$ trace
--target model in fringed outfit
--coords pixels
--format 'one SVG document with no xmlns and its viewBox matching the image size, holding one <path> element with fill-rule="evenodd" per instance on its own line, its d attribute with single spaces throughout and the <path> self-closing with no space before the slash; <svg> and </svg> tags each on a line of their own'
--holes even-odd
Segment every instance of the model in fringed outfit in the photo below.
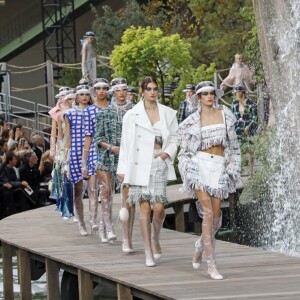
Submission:
<svg viewBox="0 0 300 300">
<path fill-rule="evenodd" d="M 50 156 L 54 162 L 55 166 L 54 168 L 53 183 L 51 189 L 51 193 L 50 198 L 54 199 L 57 201 L 61 194 L 61 183 L 62 179 L 61 170 L 61 163 L 62 159 L 59 159 L 60 155 L 60 150 L 61 140 L 59 130 L 59 120 L 61 117 L 70 107 L 67 105 L 66 96 L 70 91 L 70 87 L 63 87 L 59 89 L 59 93 L 54 97 L 59 99 L 55 107 L 54 107 L 48 112 L 51 116 L 52 120 L 51 134 L 50 141 Z"/>
<path fill-rule="evenodd" d="M 116 173 L 118 162 L 122 128 L 122 121 L 123 117 L 128 110 L 132 108 L 132 104 L 126 100 L 127 88 L 127 81 L 123 78 L 116 78 L 111 81 L 111 90 L 113 93 L 111 104 L 106 108 L 99 112 L 96 118 L 96 131 L 94 139 L 96 148 L 98 155 L 96 167 L 96 171 L 100 187 L 100 191 L 102 211 L 107 240 L 110 242 L 116 240 L 116 236 L 114 230 L 112 218 L 112 203 L 114 194 L 115 186 L 118 182 L 116 177 Z"/>
<path fill-rule="evenodd" d="M 97 179 L 96 172 L 95 168 L 97 159 L 97 153 L 95 149 L 94 138 L 95 133 L 96 129 L 96 116 L 99 111 L 107 107 L 109 103 L 106 97 L 107 92 L 109 89 L 109 85 L 108 81 L 104 78 L 96 78 L 93 85 L 95 95 L 94 104 L 87 107 L 84 111 L 84 118 L 85 134 L 84 147 L 82 161 L 82 173 L 84 178 L 88 178 L 88 191 L 90 202 L 89 201 L 90 206 L 89 210 L 90 216 L 90 224 L 92 233 L 96 232 L 99 228 L 97 222 L 98 204 L 96 182 L 97 184 Z M 102 242 L 107 242 L 106 235 L 104 228 L 104 223 L 101 217 L 100 224 L 100 231 L 99 235 Z"/>
<path fill-rule="evenodd" d="M 75 211 L 78 221 L 80 235 L 87 235 L 87 232 L 84 220 L 83 201 L 82 203 L 83 193 L 83 184 L 82 165 L 81 167 L 83 149 L 85 133 L 83 111 L 87 106 L 93 104 L 90 94 L 89 86 L 79 86 L 76 92 L 77 96 L 75 101 L 75 105 L 64 115 L 65 125 L 65 142 L 64 161 L 66 165 L 66 171 L 70 180 L 74 185 L 74 203 Z"/>
<path fill-rule="evenodd" d="M 73 105 L 76 98 L 76 90 L 69 90 L 63 100 L 60 101 L 60 111 L 58 114 L 57 118 L 58 132 L 56 145 L 55 156 L 55 166 L 56 176 L 59 176 L 62 189 L 60 193 L 60 197 L 57 203 L 57 210 L 61 212 L 61 216 L 68 221 L 74 214 L 73 205 L 73 194 L 67 193 L 63 191 L 63 187 L 67 183 L 63 181 L 66 179 L 62 175 L 62 168 L 64 161 L 64 142 L 65 128 L 64 115 L 68 110 L 72 108 Z M 67 195 L 70 197 L 69 201 L 71 201 L 72 205 L 71 204 L 72 209 L 69 209 L 67 205 L 64 205 L 65 197 L 63 197 Z M 63 199 L 63 201 L 60 200 Z"/>
<path fill-rule="evenodd" d="M 209 81 L 199 83 L 196 87 L 196 96 L 200 104 L 199 109 L 180 124 L 178 132 L 179 133 L 181 149 L 178 156 L 179 162 L 179 168 L 183 183 L 182 191 L 193 197 L 197 197 L 198 210 L 202 219 L 202 235 L 195 245 L 195 252 L 193 260 L 193 267 L 197 270 L 200 266 L 203 250 L 206 254 L 208 269 L 208 273 L 212 279 L 223 280 L 223 276 L 217 270 L 215 258 L 215 234 L 221 226 L 222 221 L 221 208 L 221 201 L 229 196 L 227 194 L 235 192 L 237 183 L 240 179 L 240 168 L 241 158 L 238 140 L 235 131 L 235 127 L 236 119 L 230 109 L 223 105 L 214 106 L 215 96 L 220 97 L 224 94 L 222 90 L 215 89 L 214 84 Z"/>
<path fill-rule="evenodd" d="M 120 181 L 124 184 L 129 185 L 129 189 L 128 204 L 133 205 L 139 201 L 140 207 L 140 226 L 145 248 L 145 258 L 146 266 L 151 267 L 156 265 L 154 259 L 159 259 L 161 256 L 161 249 L 159 241 L 160 232 L 165 218 L 164 203 L 168 202 L 166 194 L 166 188 L 167 180 L 172 180 L 176 179 L 175 171 L 173 165 L 173 161 L 177 153 L 178 141 L 177 131 L 178 125 L 176 115 L 176 111 L 158 103 L 158 85 L 156 80 L 150 77 L 146 77 L 141 84 L 141 90 L 143 98 L 133 109 L 126 113 L 123 122 L 123 128 L 120 153 L 120 158 L 117 171 Z M 150 221 L 151 205 L 153 205 L 152 231 Z"/>
</svg>

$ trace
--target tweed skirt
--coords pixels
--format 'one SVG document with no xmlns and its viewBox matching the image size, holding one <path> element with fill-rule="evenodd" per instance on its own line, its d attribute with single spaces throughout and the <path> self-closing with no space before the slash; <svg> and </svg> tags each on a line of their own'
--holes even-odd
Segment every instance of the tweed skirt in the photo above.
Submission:
<svg viewBox="0 0 300 300">
<path fill-rule="evenodd" d="M 162 150 L 154 150 L 154 154 L 152 161 L 149 182 L 148 186 L 144 186 L 130 185 L 129 188 L 129 195 L 127 201 L 130 204 L 132 204 L 145 200 L 149 201 L 151 203 L 168 203 L 166 194 L 167 176 L 167 166 L 166 162 L 159 157 L 159 156 L 155 158 L 154 156 L 160 153 Z"/>
</svg>

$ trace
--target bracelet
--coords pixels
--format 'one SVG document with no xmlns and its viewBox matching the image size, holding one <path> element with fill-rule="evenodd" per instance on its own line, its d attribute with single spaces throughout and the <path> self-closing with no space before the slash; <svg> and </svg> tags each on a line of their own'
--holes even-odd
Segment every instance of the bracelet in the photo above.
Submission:
<svg viewBox="0 0 300 300">
<path fill-rule="evenodd" d="M 83 166 L 81 167 L 87 167 L 87 163 L 82 161 L 81 165 Z"/>
<path fill-rule="evenodd" d="M 110 144 L 107 149 L 107 151 L 112 151 L 112 146 Z"/>
</svg>

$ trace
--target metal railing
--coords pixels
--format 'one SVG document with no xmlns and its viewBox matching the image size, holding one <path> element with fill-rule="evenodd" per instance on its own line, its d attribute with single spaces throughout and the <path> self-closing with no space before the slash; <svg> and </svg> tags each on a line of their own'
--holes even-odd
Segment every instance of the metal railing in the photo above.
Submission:
<svg viewBox="0 0 300 300">
<path fill-rule="evenodd" d="M 48 112 L 52 107 L 31 101 L 2 93 L 0 93 L 0 115 L 4 119 L 11 125 L 22 124 L 24 128 L 28 130 L 28 134 L 33 130 L 38 134 L 42 134 L 45 127 L 51 127 L 51 118 Z"/>
</svg>

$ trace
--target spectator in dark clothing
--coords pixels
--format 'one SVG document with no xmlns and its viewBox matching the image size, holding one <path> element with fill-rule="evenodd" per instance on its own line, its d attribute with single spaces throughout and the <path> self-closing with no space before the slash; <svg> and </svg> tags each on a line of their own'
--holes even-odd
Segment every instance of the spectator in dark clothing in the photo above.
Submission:
<svg viewBox="0 0 300 300">
<path fill-rule="evenodd" d="M 49 150 L 42 154 L 39 166 L 37 165 L 38 161 L 38 157 L 34 151 L 27 152 L 24 156 L 24 161 L 19 170 L 20 176 L 20 180 L 27 180 L 29 185 L 33 192 L 30 196 L 32 198 L 41 206 L 52 204 L 49 200 L 50 192 L 45 188 L 41 187 L 41 184 L 45 167 L 45 161 L 50 152 Z"/>
<path fill-rule="evenodd" d="M 42 155 L 44 151 L 43 146 L 44 142 L 42 137 L 38 135 L 33 135 L 31 139 L 32 145 L 32 149 L 35 153 L 36 154 L 38 159 L 37 164 L 39 166 L 41 158 Z"/>
<path fill-rule="evenodd" d="M 18 162 L 17 156 L 12 152 L 7 152 L 5 166 L 0 176 L 0 202 L 1 207 L 0 211 L 1 213 L 0 218 L 3 218 L 9 215 L 19 212 L 27 210 L 33 206 L 34 206 L 34 203 L 30 204 L 23 191 L 28 185 L 28 181 L 20 181 L 17 176 L 16 172 L 14 168 Z"/>
</svg>

